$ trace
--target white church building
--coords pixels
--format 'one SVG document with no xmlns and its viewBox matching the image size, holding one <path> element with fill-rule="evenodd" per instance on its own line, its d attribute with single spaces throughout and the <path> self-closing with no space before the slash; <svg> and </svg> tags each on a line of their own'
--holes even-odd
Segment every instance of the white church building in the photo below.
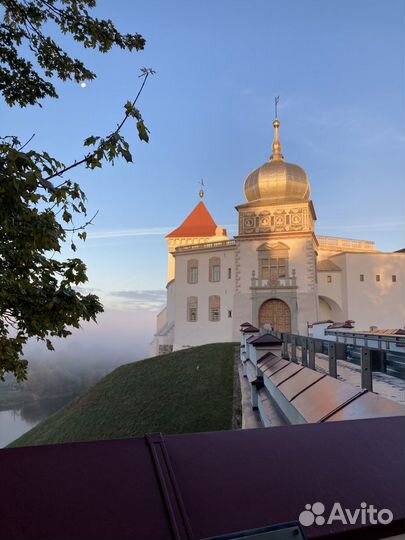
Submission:
<svg viewBox="0 0 405 540">
<path fill-rule="evenodd" d="M 157 325 L 150 352 L 154 355 L 212 342 L 238 341 L 240 337 L 240 325 L 247 320 L 258 328 L 270 323 L 274 330 L 307 335 L 309 325 L 321 320 L 343 321 L 352 320 L 356 331 L 368 331 L 371 327 L 384 328 L 399 328 L 405 326 L 405 252 L 380 253 L 373 242 L 317 236 L 315 208 L 312 201 L 308 176 L 302 168 L 284 161 L 279 135 L 279 120 L 273 122 L 274 130 L 273 153 L 269 161 L 252 172 L 244 183 L 246 202 L 237 206 L 239 224 L 237 236 L 231 239 L 227 236 L 226 230 L 217 225 L 205 205 L 201 191 L 201 200 L 184 222 L 166 237 L 168 244 L 168 267 L 167 304 L 157 317 Z"/>
</svg>

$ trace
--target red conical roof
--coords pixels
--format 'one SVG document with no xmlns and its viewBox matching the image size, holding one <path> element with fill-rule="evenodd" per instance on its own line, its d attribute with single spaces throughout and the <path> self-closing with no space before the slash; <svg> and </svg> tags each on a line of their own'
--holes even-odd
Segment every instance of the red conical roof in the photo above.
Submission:
<svg viewBox="0 0 405 540">
<path fill-rule="evenodd" d="M 200 201 L 197 205 L 181 225 L 166 236 L 166 238 L 173 237 L 181 238 L 184 237 L 206 237 L 215 236 L 217 227 L 217 225 L 210 214 L 203 201 Z"/>
</svg>

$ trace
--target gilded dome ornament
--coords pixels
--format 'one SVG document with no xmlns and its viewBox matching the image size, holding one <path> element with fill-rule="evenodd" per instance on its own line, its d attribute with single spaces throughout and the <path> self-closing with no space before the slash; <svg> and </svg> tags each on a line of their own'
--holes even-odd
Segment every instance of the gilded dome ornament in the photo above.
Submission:
<svg viewBox="0 0 405 540">
<path fill-rule="evenodd" d="M 274 131 L 274 138 L 272 148 L 273 152 L 269 161 L 251 173 L 247 178 L 244 185 L 244 189 L 246 198 L 249 202 L 260 201 L 268 201 L 270 205 L 272 203 L 295 202 L 309 200 L 310 196 L 310 186 L 308 177 L 305 171 L 297 165 L 285 162 L 282 150 L 279 133 L 280 121 L 276 118 L 273 123 Z"/>
</svg>

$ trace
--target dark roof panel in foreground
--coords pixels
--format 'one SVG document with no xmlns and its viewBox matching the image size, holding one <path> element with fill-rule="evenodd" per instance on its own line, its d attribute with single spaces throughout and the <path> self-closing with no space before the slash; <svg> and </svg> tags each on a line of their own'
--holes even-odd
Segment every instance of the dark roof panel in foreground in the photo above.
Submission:
<svg viewBox="0 0 405 540">
<path fill-rule="evenodd" d="M 405 417 L 391 417 L 382 419 L 358 420 L 224 432 L 162 436 L 157 435 L 135 439 L 0 450 L 0 469 L 3 496 L 0 508 L 0 538 L 10 540 L 126 540 L 195 540 L 287 522 L 296 522 L 305 505 L 321 501 L 329 513 L 335 501 L 354 512 L 364 500 L 379 509 L 389 508 L 395 517 L 389 525 L 346 524 L 336 521 L 328 525 L 307 527 L 305 531 L 309 539 L 373 539 L 400 534 L 405 526 L 405 470 L 403 459 L 405 452 Z"/>
</svg>

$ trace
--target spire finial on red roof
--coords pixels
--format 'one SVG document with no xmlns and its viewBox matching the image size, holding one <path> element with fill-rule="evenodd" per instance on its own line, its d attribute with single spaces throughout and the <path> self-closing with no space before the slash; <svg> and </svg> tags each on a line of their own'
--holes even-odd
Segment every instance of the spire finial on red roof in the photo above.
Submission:
<svg viewBox="0 0 405 540">
<path fill-rule="evenodd" d="M 204 181 L 202 178 L 199 183 L 200 183 L 201 189 L 200 187 L 199 195 L 200 199 L 203 199 L 205 194 L 203 187 L 204 189 Z"/>
</svg>

